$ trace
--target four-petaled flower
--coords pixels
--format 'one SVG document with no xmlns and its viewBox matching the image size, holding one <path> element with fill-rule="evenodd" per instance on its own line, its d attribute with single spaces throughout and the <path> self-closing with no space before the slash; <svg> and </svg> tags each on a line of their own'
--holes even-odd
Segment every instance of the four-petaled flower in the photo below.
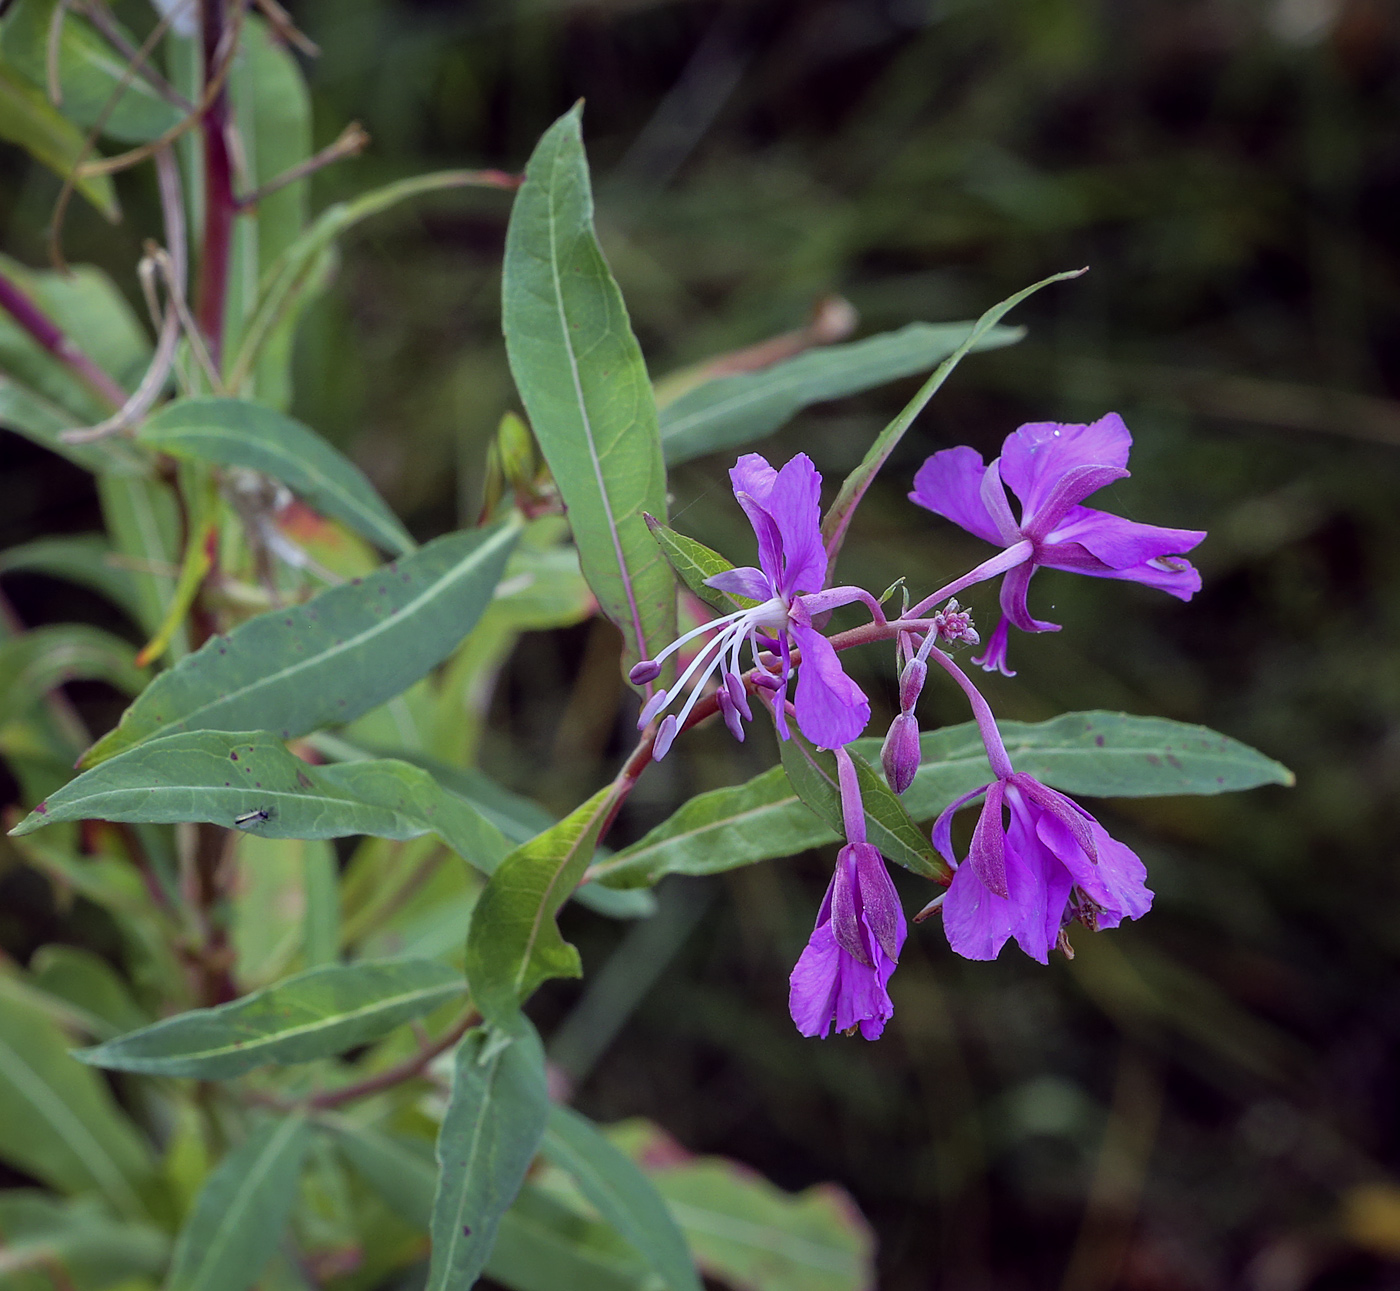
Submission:
<svg viewBox="0 0 1400 1291">
<path fill-rule="evenodd" d="M 1005 439 L 1001 457 L 986 466 L 977 451 L 965 446 L 942 451 L 927 459 L 916 475 L 911 500 L 994 544 L 1021 553 L 1021 561 L 1006 572 L 999 595 L 1003 616 L 978 663 L 1012 676 L 1006 661 L 1008 622 L 1025 631 L 1058 630 L 1059 625 L 1031 618 L 1026 593 L 1035 570 L 1041 566 L 1144 583 L 1187 601 L 1201 586 L 1199 574 L 1181 555 L 1201 543 L 1205 533 L 1140 524 L 1079 505 L 1083 499 L 1110 482 L 1128 475 L 1126 465 L 1133 439 L 1119 416 L 1111 413 L 1089 425 L 1035 423 L 1023 425 Z M 1004 489 L 1008 485 L 1022 505 L 1019 523 L 1013 514 Z"/>
<path fill-rule="evenodd" d="M 1062 942 L 1062 930 L 1073 919 L 1095 929 L 1115 928 L 1124 918 L 1137 918 L 1149 909 L 1152 899 L 1142 861 L 1128 847 L 1112 838 L 1092 816 L 1072 800 L 1025 774 L 1014 772 L 955 801 L 937 818 L 932 842 L 952 865 L 951 818 L 957 810 L 985 794 L 985 800 L 968 852 L 940 905 L 951 949 L 970 960 L 994 960 L 1007 940 L 1014 937 L 1026 954 L 1047 964 L 1049 950 Z"/>
<path fill-rule="evenodd" d="M 742 456 L 730 473 L 736 497 L 749 518 L 758 539 L 759 567 L 734 568 L 706 580 L 711 587 L 758 603 L 687 632 L 657 655 L 636 665 L 629 676 L 640 685 L 659 677 L 662 661 L 696 636 L 716 631 L 669 690 L 659 689 L 643 707 L 637 726 L 644 727 L 693 679 L 692 693 L 683 708 L 662 721 L 653 748 L 653 758 L 662 759 L 695 705 L 709 676 L 720 669 L 719 707 L 734 737 L 744 739 L 742 720 L 752 717 L 741 675 L 741 647 L 749 643 L 757 684 L 775 692 L 772 711 L 781 737 L 789 738 L 786 709 L 794 646 L 801 652 L 794 703 L 799 728 L 810 741 L 826 749 L 844 745 L 859 736 L 869 722 L 870 706 L 862 691 L 843 671 L 835 648 L 811 623 L 812 616 L 869 596 L 859 588 L 824 589 L 829 563 L 820 532 L 820 475 L 806 454 L 798 454 L 777 471 L 758 453 Z M 774 655 L 776 672 L 759 663 L 760 648 Z"/>
<path fill-rule="evenodd" d="M 813 932 L 790 977 L 790 1013 L 799 1032 L 805 1036 L 826 1038 L 833 1024 L 839 1032 L 849 1032 L 858 1026 L 865 1040 L 877 1039 L 894 1010 L 886 988 L 906 936 L 907 925 L 892 881 L 876 846 L 864 841 L 853 841 L 842 847 Z"/>
</svg>

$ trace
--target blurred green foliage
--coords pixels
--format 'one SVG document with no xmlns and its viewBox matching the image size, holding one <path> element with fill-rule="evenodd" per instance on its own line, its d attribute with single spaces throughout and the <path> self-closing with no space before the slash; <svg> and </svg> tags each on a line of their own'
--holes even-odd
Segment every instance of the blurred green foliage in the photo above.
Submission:
<svg viewBox="0 0 1400 1291">
<path fill-rule="evenodd" d="M 1086 262 L 1092 272 L 1023 306 L 1026 342 L 969 360 L 916 426 L 857 520 L 848 576 L 880 587 L 903 571 L 916 592 L 977 558 L 974 542 L 905 502 L 904 483 L 927 452 L 961 442 L 988 452 L 1019 422 L 1121 413 L 1135 433 L 1134 476 L 1109 490 L 1113 511 L 1212 534 L 1198 553 L 1207 585 L 1189 608 L 1126 585 L 1043 573 L 1032 595 L 1066 630 L 1016 644 L 1020 676 L 986 686 L 1000 715 L 1035 720 L 1068 708 L 1115 707 L 1208 723 L 1290 764 L 1299 787 L 1235 797 L 1093 805 L 1146 859 L 1159 899 L 1150 917 L 1044 969 L 1011 953 L 993 966 L 955 961 L 934 924 L 914 934 L 894 982 L 895 1021 L 881 1043 L 802 1041 L 786 1017 L 786 974 L 807 936 L 829 859 L 738 870 L 709 886 L 671 881 L 657 919 L 626 931 L 574 910 L 563 931 L 583 949 L 590 984 L 548 986 L 532 1009 L 546 1034 L 578 1009 L 613 1045 L 560 1047 L 590 1115 L 652 1117 L 692 1150 L 741 1158 L 789 1189 L 832 1178 L 851 1188 L 881 1236 L 881 1288 L 1310 1288 L 1393 1286 L 1400 1209 L 1387 1185 L 1398 1173 L 1400 818 L 1400 408 L 1395 383 L 1400 297 L 1400 14 L 1383 0 L 581 0 L 303 1 L 293 11 L 324 52 L 310 67 L 320 146 L 356 117 L 375 139 L 367 156 L 316 176 L 312 209 L 366 186 L 443 165 L 520 167 L 542 129 L 583 95 L 603 238 L 654 376 L 802 324 L 817 298 L 837 291 L 861 312 L 861 332 L 972 315 L 1026 282 Z M 499 332 L 499 264 L 508 206 L 496 194 L 467 192 L 383 216 L 356 236 L 301 342 L 294 413 L 347 449 L 420 534 L 476 519 L 487 443 L 511 394 Z M 527 637 L 501 682 L 482 749 L 491 774 L 563 811 L 599 783 L 624 745 L 609 629 L 597 624 Z M 84 476 L 9 437 L 0 489 L 0 548 L 52 531 L 91 529 L 96 505 Z M 755 775 L 772 754 L 704 730 L 642 781 L 622 820 L 621 843 L 659 820 L 683 794 Z M 809 451 L 830 480 L 847 470 L 913 385 L 809 410 L 784 432 L 773 452 Z M 18 956 L 49 939 L 113 950 L 92 906 L 54 912 L 29 876 L 4 881 L 0 942 Z M 748 540 L 723 484 L 724 460 L 700 459 L 674 474 L 673 523 L 737 559 Z M 58 181 L 7 151 L 0 200 L 4 250 L 37 266 Z M 104 265 L 135 300 L 136 219 L 115 229 L 76 207 L 68 220 L 69 257 Z M 6 580 L 28 623 L 105 613 L 35 574 Z M 889 717 L 893 675 L 871 654 L 861 679 Z M 128 212 L 154 208 L 148 179 L 118 177 Z M 961 721 L 960 699 L 929 690 L 925 712 Z M 115 697 L 80 685 L 89 710 L 115 716 Z M 632 971 L 591 975 L 613 954 Z"/>
</svg>

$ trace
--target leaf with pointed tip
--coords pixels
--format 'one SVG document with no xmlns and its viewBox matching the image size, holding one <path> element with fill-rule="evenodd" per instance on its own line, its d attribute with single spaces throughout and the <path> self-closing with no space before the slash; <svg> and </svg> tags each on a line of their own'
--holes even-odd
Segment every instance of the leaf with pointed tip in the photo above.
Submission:
<svg viewBox="0 0 1400 1291">
<path fill-rule="evenodd" d="M 600 1216 L 642 1255 L 668 1291 L 700 1291 L 700 1281 L 685 1238 L 661 1196 L 645 1175 L 586 1118 L 563 1106 L 552 1106 L 542 1145 L 543 1157 L 573 1177 L 584 1197 L 596 1208 Z"/>
<path fill-rule="evenodd" d="M 111 548 L 105 537 L 98 534 L 77 534 L 36 539 L 0 552 L 0 575 L 14 572 L 37 573 L 64 579 L 96 591 L 127 612 L 134 622 L 140 623 L 140 602 L 136 586 L 129 571 L 113 563 Z"/>
<path fill-rule="evenodd" d="M 232 398 L 200 398 L 172 401 L 145 422 L 137 432 L 138 442 L 176 457 L 260 471 L 280 481 L 321 514 L 341 521 L 379 546 L 399 555 L 413 550 L 417 545 L 362 472 L 315 432 L 299 422 L 265 405 Z"/>
<path fill-rule="evenodd" d="M 465 997 L 465 982 L 455 970 L 434 960 L 399 959 L 343 965 L 322 965 L 225 1005 L 182 1013 L 88 1049 L 74 1051 L 74 1057 L 95 1067 L 154 1075 L 192 1077 L 205 1080 L 228 1079 L 267 1063 L 287 1065 L 333 1056 L 370 1041 L 452 999 Z"/>
<path fill-rule="evenodd" d="M 666 462 L 673 466 L 710 452 L 744 446 L 777 430 L 797 412 L 815 403 L 849 396 L 928 369 L 967 341 L 974 324 L 959 322 L 943 324 L 912 323 L 899 330 L 850 343 L 819 347 L 758 371 L 712 379 L 690 390 L 660 410 L 660 432 Z M 1024 334 L 1020 328 L 993 328 L 974 339 L 974 349 L 991 349 L 1013 344 Z"/>
<path fill-rule="evenodd" d="M 507 1021 L 540 983 L 552 977 L 582 975 L 577 949 L 563 940 L 556 922 L 557 912 L 578 884 L 593 854 L 602 827 L 615 801 L 615 786 L 608 785 L 556 825 L 510 853 L 493 874 L 474 909 L 467 939 L 466 970 L 475 1004 L 489 1020 Z"/>
<path fill-rule="evenodd" d="M 131 1288 L 154 1285 L 146 1279 L 158 1276 L 168 1260 L 170 1242 L 164 1233 L 149 1224 L 116 1221 L 89 1197 L 68 1202 L 36 1190 L 7 1188 L 0 1195 L 0 1230 L 4 1235 L 3 1253 L 0 1257 L 0 1285 L 7 1291 L 37 1291 L 56 1286 L 75 1291 L 102 1291 L 121 1284 Z"/>
<path fill-rule="evenodd" d="M 714 608 L 724 613 L 753 606 L 758 603 L 750 598 L 724 592 L 707 585 L 705 580 L 734 568 L 723 556 L 695 540 L 679 533 L 647 514 L 645 520 L 651 533 L 671 567 L 693 593 Z"/>
<path fill-rule="evenodd" d="M 537 440 L 562 495 L 586 577 L 605 614 L 621 629 L 628 661 L 654 657 L 675 635 L 675 600 L 673 575 L 645 528 L 644 513 L 666 518 L 666 480 L 651 384 L 622 297 L 603 256 L 593 228 L 593 204 L 580 127 L 580 107 L 573 108 L 546 131 L 531 158 L 509 222 L 503 272 L 503 324 L 511 369 Z"/>
<path fill-rule="evenodd" d="M 0 642 L 0 726 L 38 702 L 53 688 L 71 680 L 102 680 L 129 694 L 138 693 L 146 683 L 149 673 L 135 664 L 135 651 L 127 641 L 103 630 L 83 624 L 63 624 L 37 628 Z"/>
<path fill-rule="evenodd" d="M 549 1107 L 542 1046 L 530 1022 L 517 1013 L 504 1028 L 480 1027 L 468 1033 L 455 1053 L 452 1090 L 436 1148 L 440 1170 L 431 1223 L 432 1251 L 426 1291 L 447 1291 L 470 1287 L 488 1262 L 501 1217 L 514 1201 L 541 1140 Z"/>
<path fill-rule="evenodd" d="M 310 1132 L 305 1116 L 293 1113 L 278 1121 L 264 1121 L 226 1157 L 201 1188 L 192 1211 L 178 1237 L 165 1286 L 166 1291 L 249 1291 L 279 1246 L 293 1206 Z"/>
<path fill-rule="evenodd" d="M 359 834 L 404 840 L 433 832 L 481 872 L 490 874 L 511 848 L 502 833 L 465 800 L 443 790 L 427 772 L 406 763 L 385 759 L 318 767 L 303 763 L 267 732 L 206 732 L 183 733 L 148 741 L 85 772 L 46 799 L 11 832 L 23 836 L 48 824 L 70 820 L 101 819 L 138 823 L 206 822 L 231 827 L 242 821 L 241 829 L 271 838 L 331 838 Z"/>
<path fill-rule="evenodd" d="M 1007 312 L 1032 294 L 1049 284 L 1082 275 L 1086 269 L 1058 273 L 1020 291 L 989 309 L 981 316 L 900 413 L 882 430 L 857 466 L 847 477 L 822 523 L 822 535 L 829 558 L 833 560 L 839 551 L 852 516 L 874 477 L 914 420 L 946 380 L 964 356 L 993 333 L 995 326 Z"/>
<path fill-rule="evenodd" d="M 904 805 L 858 751 L 851 750 L 864 806 L 869 840 L 885 857 L 926 878 L 947 878 L 947 866 L 937 858 L 930 843 L 913 820 Z M 811 744 L 796 730 L 780 747 L 783 769 L 801 800 L 831 829 L 842 832 L 842 813 L 834 754 Z"/>
<path fill-rule="evenodd" d="M 79 765 L 88 767 L 151 738 L 191 730 L 273 730 L 290 739 L 324 725 L 348 721 L 406 689 L 449 654 L 489 604 L 519 530 L 509 520 L 491 529 L 449 534 L 362 579 L 328 589 L 303 604 L 265 613 L 210 641 L 157 678 L 122 717 L 120 724 L 85 753 Z"/>
</svg>

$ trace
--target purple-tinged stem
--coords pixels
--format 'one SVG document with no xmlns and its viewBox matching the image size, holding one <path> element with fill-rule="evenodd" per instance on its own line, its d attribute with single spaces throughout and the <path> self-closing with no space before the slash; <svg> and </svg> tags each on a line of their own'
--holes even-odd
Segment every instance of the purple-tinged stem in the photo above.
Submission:
<svg viewBox="0 0 1400 1291">
<path fill-rule="evenodd" d="M 845 837 L 848 843 L 863 843 L 867 841 L 865 813 L 854 762 L 845 747 L 838 747 L 833 750 L 837 764 L 839 789 Z"/>
<path fill-rule="evenodd" d="M 121 407 L 127 397 L 120 385 L 74 344 L 58 325 L 54 323 L 24 291 L 0 273 L 0 304 L 31 337 L 73 371 L 95 393 L 114 407 Z"/>
<path fill-rule="evenodd" d="M 1021 564 L 1030 557 L 1033 551 L 1033 544 L 1028 540 L 1023 539 L 1006 548 L 964 575 L 936 591 L 907 611 L 906 617 L 917 617 L 947 598 L 968 587 L 999 575 Z"/>
<path fill-rule="evenodd" d="M 204 201 L 205 221 L 195 315 L 216 367 L 221 364 L 222 347 L 234 222 L 238 207 L 233 187 L 233 170 L 227 135 L 231 117 L 226 83 L 221 85 L 200 121 L 204 142 Z M 205 84 L 210 85 L 219 75 L 220 65 L 227 52 L 223 47 L 226 30 L 226 0 L 200 0 Z"/>
<path fill-rule="evenodd" d="M 976 687 L 957 665 L 943 652 L 935 649 L 928 656 L 937 662 L 959 685 L 968 698 L 994 774 L 1000 779 L 1008 778 L 1014 771 L 990 707 Z"/>
</svg>

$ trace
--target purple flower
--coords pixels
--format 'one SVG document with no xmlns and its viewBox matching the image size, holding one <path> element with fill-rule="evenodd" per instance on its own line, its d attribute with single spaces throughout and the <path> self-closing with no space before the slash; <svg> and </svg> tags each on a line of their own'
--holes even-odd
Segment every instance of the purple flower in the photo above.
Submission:
<svg viewBox="0 0 1400 1291">
<path fill-rule="evenodd" d="M 801 1035 L 826 1038 L 833 1024 L 839 1032 L 851 1032 L 857 1025 L 866 1040 L 877 1039 L 894 1010 L 886 988 L 906 936 L 906 921 L 882 857 L 874 845 L 862 841 L 848 843 L 838 854 L 836 868 L 821 907 L 813 934 L 790 976 L 790 1013 Z"/>
<path fill-rule="evenodd" d="M 994 960 L 1007 940 L 1014 937 L 1025 953 L 1044 964 L 1053 946 L 1068 947 L 1061 930 L 1073 919 L 1093 929 L 1115 928 L 1124 918 L 1138 918 L 1150 908 L 1152 897 L 1142 862 L 1127 846 L 1112 839 L 1092 816 L 1068 798 L 1023 773 L 1013 773 L 955 801 L 939 817 L 933 830 L 933 843 L 951 864 L 951 818 L 957 810 L 985 794 L 985 801 L 968 852 L 940 904 L 946 931 L 952 950 L 971 960 Z M 1009 825 L 1004 822 L 1003 811 L 1009 812 Z"/>
<path fill-rule="evenodd" d="M 811 623 L 812 616 L 869 596 L 855 587 L 824 590 L 828 562 L 820 531 L 820 475 L 806 454 L 798 454 L 777 471 L 758 453 L 742 456 L 730 473 L 736 497 L 749 518 L 758 538 L 759 567 L 734 568 L 706 580 L 709 586 L 756 603 L 680 636 L 654 659 L 636 664 L 629 676 L 639 685 L 659 677 L 663 660 L 695 636 L 716 631 L 669 690 L 658 690 L 643 708 L 638 724 L 641 729 L 693 680 L 691 695 L 679 713 L 667 716 L 658 732 L 652 756 L 662 759 L 714 671 L 720 670 L 719 706 L 734 737 L 744 739 L 743 722 L 752 716 L 741 674 L 741 651 L 746 642 L 755 665 L 763 648 L 777 659 L 777 672 L 761 665 L 756 682 L 775 692 L 772 710 L 781 738 L 789 738 L 786 710 L 788 684 L 794 668 L 792 650 L 801 650 L 794 701 L 799 729 L 810 741 L 826 749 L 841 746 L 859 736 L 869 721 L 869 702 L 857 685 L 844 673 L 834 647 Z"/>
<path fill-rule="evenodd" d="M 1020 561 L 1005 572 L 999 600 L 1004 614 L 979 661 L 984 668 L 1013 675 L 1006 663 L 1008 622 L 1025 631 L 1058 630 L 1059 625 L 1031 618 L 1026 593 L 1035 570 L 1042 566 L 1142 583 L 1187 600 L 1201 587 L 1200 575 L 1180 554 L 1200 544 L 1206 533 L 1140 524 L 1079 505 L 1083 499 L 1114 480 L 1125 477 L 1132 436 L 1118 415 L 1111 413 L 1089 425 L 1034 423 L 1021 426 L 1004 441 L 1001 457 L 987 466 L 976 451 L 965 446 L 939 452 L 927 459 L 915 477 L 911 500 L 1008 551 L 1023 549 Z M 1004 490 L 1008 485 L 1022 505 L 1018 523 Z"/>
</svg>

